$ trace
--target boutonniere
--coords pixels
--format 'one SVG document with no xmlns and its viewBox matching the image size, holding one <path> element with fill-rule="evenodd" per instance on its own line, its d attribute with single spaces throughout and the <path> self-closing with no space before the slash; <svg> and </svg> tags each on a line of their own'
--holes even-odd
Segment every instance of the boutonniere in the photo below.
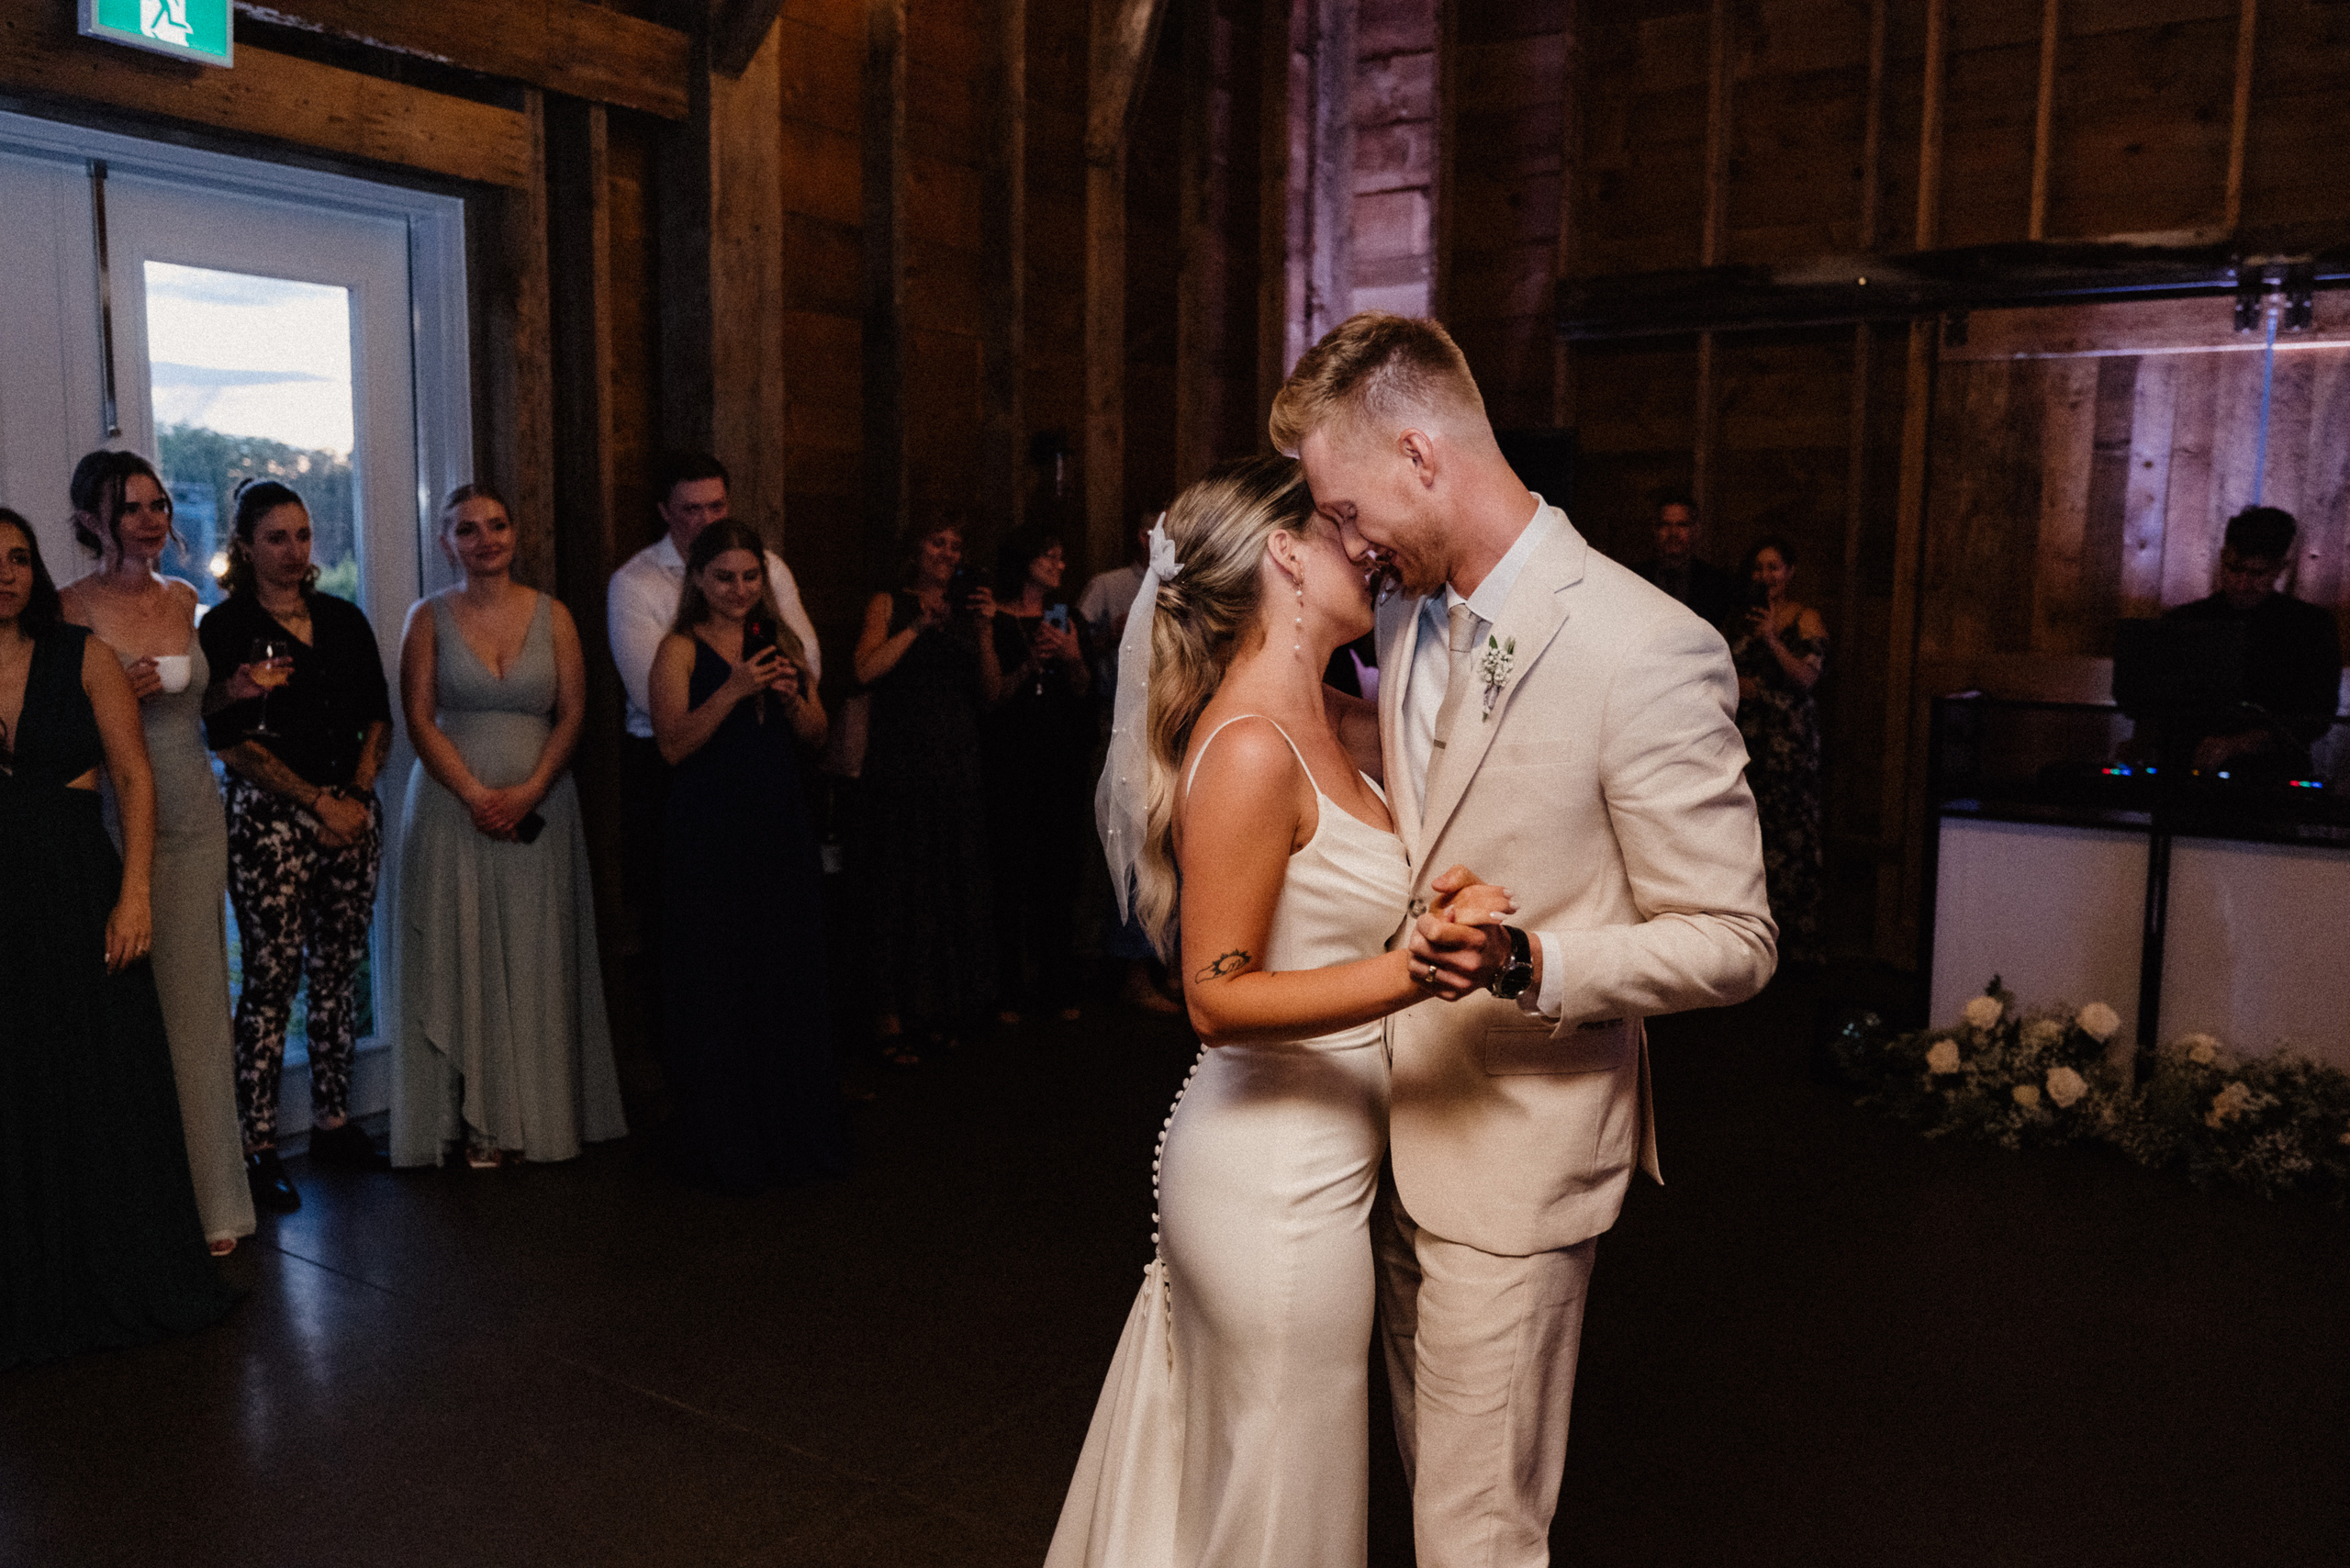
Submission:
<svg viewBox="0 0 2350 1568">
<path fill-rule="evenodd" d="M 1483 718 L 1489 722 L 1496 701 L 1514 666 L 1515 638 L 1503 643 L 1489 634 L 1487 647 L 1480 656 L 1478 666 L 1484 678 Z"/>
</svg>

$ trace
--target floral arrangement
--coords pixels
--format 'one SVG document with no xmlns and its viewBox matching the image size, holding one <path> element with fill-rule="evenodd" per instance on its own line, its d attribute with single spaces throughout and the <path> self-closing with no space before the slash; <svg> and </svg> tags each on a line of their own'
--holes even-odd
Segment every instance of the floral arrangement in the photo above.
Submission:
<svg viewBox="0 0 2350 1568">
<path fill-rule="evenodd" d="M 1995 976 L 1984 994 L 1970 1000 L 1956 1025 L 1892 1036 L 1873 1014 L 1853 1014 L 1832 1036 L 1830 1047 L 1845 1074 L 1869 1090 L 1863 1100 L 1935 1137 L 1958 1134 L 2017 1148 L 2088 1141 L 2109 1145 L 2150 1167 L 2179 1166 L 2199 1187 L 2237 1186 L 2270 1198 L 2299 1190 L 2350 1204 L 2350 1075 L 2285 1048 L 2265 1058 L 2241 1058 L 2210 1035 L 2188 1035 L 2146 1052 L 2120 1038 L 2120 1017 L 2105 1003 L 2021 1009 Z"/>
<path fill-rule="evenodd" d="M 1487 649 L 1479 656 L 1479 668 L 1484 679 L 1483 704 L 1484 720 L 1490 720 L 1497 700 L 1514 666 L 1515 637 L 1510 638 L 1505 644 L 1489 633 Z"/>
</svg>

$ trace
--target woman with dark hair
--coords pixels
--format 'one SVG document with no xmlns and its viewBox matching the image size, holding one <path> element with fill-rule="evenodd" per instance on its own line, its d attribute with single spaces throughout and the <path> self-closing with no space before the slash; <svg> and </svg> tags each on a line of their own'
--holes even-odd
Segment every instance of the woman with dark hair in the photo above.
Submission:
<svg viewBox="0 0 2350 1568">
<path fill-rule="evenodd" d="M 1093 785 L 1089 767 L 1096 726 L 1089 698 L 1091 683 L 1082 628 L 1060 590 L 1067 566 L 1063 541 L 1048 530 L 1031 528 L 1010 534 L 999 551 L 1001 606 L 992 622 L 992 641 L 1002 677 L 1000 700 L 988 719 L 986 749 L 1001 1022 L 1017 1024 L 1023 1001 L 1034 1001 L 1073 1021 L 1077 1016 L 1078 968 L 1074 945 L 1075 905 L 1091 836 L 1088 817 Z"/>
<path fill-rule="evenodd" d="M 278 480 L 246 480 L 237 488 L 223 602 L 204 616 L 197 633 L 211 668 L 234 672 L 207 697 L 207 742 L 227 765 L 230 892 L 241 940 L 243 982 L 235 1014 L 239 1106 L 247 1153 L 247 1178 L 257 1205 L 289 1213 L 301 1202 L 276 1153 L 279 1079 L 293 997 L 308 968 L 312 1160 L 373 1170 L 387 1162 L 349 1116 L 349 1092 L 355 1058 L 355 980 L 366 947 L 381 853 L 381 808 L 373 789 L 390 750 L 389 696 L 373 629 L 357 606 L 316 590 L 308 513 L 297 493 Z"/>
<path fill-rule="evenodd" d="M 918 529 L 905 552 L 901 588 L 871 598 L 856 652 L 856 676 L 871 696 L 869 737 L 862 775 L 863 807 L 856 853 L 877 919 L 869 948 L 878 957 L 867 982 L 878 1006 L 876 1027 L 886 1060 L 908 1068 L 920 1062 L 903 1036 L 917 1029 L 942 1046 L 990 1002 L 996 980 L 980 725 L 982 713 L 998 700 L 1004 678 L 990 626 L 997 610 L 993 592 L 983 584 L 962 587 L 965 528 L 950 516 Z"/>
<path fill-rule="evenodd" d="M 207 1252 L 188 1169 L 167 1033 L 151 968 L 150 868 L 155 840 L 154 798 L 136 699 L 115 652 L 84 627 L 67 624 L 30 528 L 17 513 L 0 508 L 0 1369 L 95 1348 L 129 1345 L 215 1322 L 231 1304 Z M 98 785 L 102 773 L 117 798 L 124 847 L 118 855 L 104 826 Z"/>
<path fill-rule="evenodd" d="M 1797 557 L 1793 543 L 1774 534 L 1749 551 L 1742 575 L 1755 591 L 1745 628 L 1729 645 L 1740 686 L 1738 724 L 1750 753 L 1747 778 L 1755 798 L 1762 833 L 1769 903 L 1779 927 L 1781 957 L 1789 963 L 1818 963 L 1824 958 L 1818 930 L 1823 864 L 1820 728 L 1813 689 L 1822 673 L 1829 638 L 1818 612 L 1787 597 Z"/>
<path fill-rule="evenodd" d="M 829 726 L 800 639 L 778 612 L 758 534 L 742 522 L 721 521 L 705 526 L 690 548 L 677 617 L 655 653 L 649 688 L 655 742 L 673 772 L 666 807 L 662 956 L 665 1046 L 677 1109 L 676 1156 L 688 1180 L 745 1193 L 810 1176 L 840 1173 L 846 1165 L 827 997 L 820 857 L 800 782 L 800 750 L 822 745 Z"/>
<path fill-rule="evenodd" d="M 436 1166 L 458 1146 L 472 1168 L 574 1159 L 581 1145 L 626 1134 L 604 1004 L 588 866 L 576 790 L 567 769 L 584 720 L 586 665 L 570 613 L 551 597 L 511 580 L 516 530 L 503 498 L 485 484 L 453 489 L 440 512 L 440 548 L 463 575 L 462 585 L 420 601 L 410 611 L 402 643 L 400 689 L 408 733 L 417 753 L 401 822 L 400 935 L 397 951 L 403 1024 L 395 1051 L 390 1151 L 395 1166 Z"/>
<path fill-rule="evenodd" d="M 103 450 L 88 454 L 76 467 L 70 487 L 75 538 L 99 562 L 95 571 L 62 590 L 65 619 L 90 629 L 118 655 L 139 711 L 154 784 L 157 829 L 151 883 L 154 929 L 152 967 L 168 1033 L 187 1155 L 207 1239 L 215 1255 L 225 1255 L 255 1228 L 235 1100 L 235 1059 L 226 951 L 227 834 L 221 799 L 203 741 L 202 710 L 211 674 L 195 629 L 199 599 L 194 585 L 161 574 L 161 558 L 176 539 L 170 495 L 148 460 L 133 453 Z"/>
</svg>

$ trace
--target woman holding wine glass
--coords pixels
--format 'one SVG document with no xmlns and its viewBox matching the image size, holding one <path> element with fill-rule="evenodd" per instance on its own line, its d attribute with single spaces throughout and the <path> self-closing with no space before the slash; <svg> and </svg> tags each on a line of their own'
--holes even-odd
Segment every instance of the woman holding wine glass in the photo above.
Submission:
<svg viewBox="0 0 2350 1568">
<path fill-rule="evenodd" d="M 278 480 L 248 480 L 238 487 L 224 586 L 230 597 L 202 619 L 197 635 L 212 668 L 234 672 L 207 697 L 207 742 L 227 765 L 230 891 L 242 948 L 243 986 L 235 1014 L 238 1096 L 252 1195 L 262 1207 L 290 1213 L 301 1201 L 276 1154 L 278 1084 L 292 1001 L 306 969 L 310 985 L 308 1022 L 314 1160 L 377 1169 L 387 1161 L 349 1117 L 348 1100 L 355 1053 L 355 980 L 367 940 L 381 851 L 381 808 L 373 791 L 392 738 L 388 690 L 374 631 L 357 606 L 316 590 L 309 514 L 297 493 Z"/>
</svg>

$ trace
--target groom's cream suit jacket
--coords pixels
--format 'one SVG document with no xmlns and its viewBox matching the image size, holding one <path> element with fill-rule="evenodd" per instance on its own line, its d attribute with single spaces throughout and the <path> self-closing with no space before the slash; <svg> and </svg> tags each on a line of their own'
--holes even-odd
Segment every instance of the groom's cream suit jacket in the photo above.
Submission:
<svg viewBox="0 0 2350 1568">
<path fill-rule="evenodd" d="M 1459 863 L 1514 892 L 1519 926 L 1540 935 L 1564 991 L 1556 1022 L 1488 996 L 1418 1004 L 1392 1018 L 1391 1153 L 1399 1198 L 1413 1220 L 1438 1235 L 1495 1255 L 1523 1256 L 1572 1245 L 1612 1226 L 1636 1163 L 1659 1180 L 1643 1020 L 1652 1015 L 1739 1002 L 1759 991 L 1774 969 L 1776 933 L 1765 898 L 1759 832 L 1735 717 L 1736 680 L 1721 635 L 1678 602 L 1595 549 L 1551 507 L 1551 521 L 1512 587 L 1490 636 L 1516 649 L 1485 709 L 1483 673 L 1429 766 L 1423 804 L 1402 751 L 1400 709 L 1423 625 L 1419 599 L 1397 599 L 1380 610 L 1381 715 L 1389 791 L 1413 863 L 1413 913 L 1424 909 L 1433 877 Z"/>
</svg>

